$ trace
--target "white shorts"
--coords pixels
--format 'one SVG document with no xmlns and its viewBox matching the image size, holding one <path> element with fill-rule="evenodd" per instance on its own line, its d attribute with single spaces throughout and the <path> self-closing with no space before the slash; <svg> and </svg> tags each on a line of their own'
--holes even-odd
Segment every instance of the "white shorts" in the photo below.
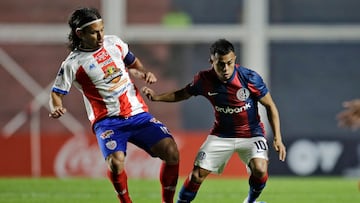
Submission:
<svg viewBox="0 0 360 203">
<path fill-rule="evenodd" d="M 248 165 L 252 158 L 260 158 L 268 160 L 268 150 L 269 150 L 266 139 L 263 137 L 241 138 L 223 138 L 213 135 L 209 135 L 205 141 L 200 148 L 194 163 L 194 165 L 205 169 L 217 174 L 221 174 L 224 168 L 234 152 L 236 152 L 242 161 L 247 165 Z"/>
</svg>

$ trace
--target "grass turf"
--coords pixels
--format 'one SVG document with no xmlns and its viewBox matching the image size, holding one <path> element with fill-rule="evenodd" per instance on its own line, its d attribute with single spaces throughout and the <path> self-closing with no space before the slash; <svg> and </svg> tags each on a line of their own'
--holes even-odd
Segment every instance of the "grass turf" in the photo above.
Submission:
<svg viewBox="0 0 360 203">
<path fill-rule="evenodd" d="M 3 203 L 101 203 L 114 203 L 118 201 L 111 185 L 107 179 L 96 179 L 74 178 L 63 179 L 49 178 L 0 178 L 0 202 Z M 360 202 L 360 193 L 358 184 L 359 180 L 355 178 L 329 177 L 270 177 L 265 190 L 259 199 L 271 203 L 331 203 Z M 194 203 L 241 203 L 247 194 L 248 187 L 246 179 L 230 179 L 208 178 L 202 185 Z M 160 186 L 158 180 L 151 180 L 129 179 L 129 188 L 132 198 L 135 203 L 160 203 Z M 181 186 L 183 179 L 179 179 L 176 195 Z"/>
</svg>

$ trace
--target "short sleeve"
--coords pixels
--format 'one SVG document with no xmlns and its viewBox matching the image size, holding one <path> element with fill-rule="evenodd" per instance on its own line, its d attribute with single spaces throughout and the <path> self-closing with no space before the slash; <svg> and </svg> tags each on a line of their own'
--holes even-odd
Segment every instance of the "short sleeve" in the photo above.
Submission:
<svg viewBox="0 0 360 203">
<path fill-rule="evenodd" d="M 52 91 L 62 94 L 66 95 L 70 90 L 72 83 L 75 77 L 75 75 L 72 69 L 68 63 L 64 62 L 63 62 L 57 75 L 55 79 L 54 86 L 53 84 Z"/>
<path fill-rule="evenodd" d="M 200 94 L 201 94 L 200 91 L 201 82 L 199 73 L 194 76 L 193 81 L 186 86 L 186 91 L 191 95 L 196 96 Z"/>
<path fill-rule="evenodd" d="M 129 51 L 129 47 L 127 43 L 126 43 L 118 37 L 114 35 L 107 36 L 109 39 L 110 40 L 115 44 L 115 46 L 119 48 L 122 55 L 122 60 L 124 60 Z"/>
<path fill-rule="evenodd" d="M 262 78 L 258 73 L 254 71 L 250 71 L 248 75 L 248 87 L 251 92 L 256 95 L 259 99 L 266 95 L 268 93 L 268 89 Z"/>
</svg>

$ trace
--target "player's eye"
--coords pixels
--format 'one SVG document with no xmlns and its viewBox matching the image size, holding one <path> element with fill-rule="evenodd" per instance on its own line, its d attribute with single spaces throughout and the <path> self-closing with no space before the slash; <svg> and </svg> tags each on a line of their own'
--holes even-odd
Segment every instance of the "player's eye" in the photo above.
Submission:
<svg viewBox="0 0 360 203">
<path fill-rule="evenodd" d="M 225 63 L 221 62 L 217 64 L 219 65 L 218 66 L 221 68 L 225 67 Z"/>
</svg>

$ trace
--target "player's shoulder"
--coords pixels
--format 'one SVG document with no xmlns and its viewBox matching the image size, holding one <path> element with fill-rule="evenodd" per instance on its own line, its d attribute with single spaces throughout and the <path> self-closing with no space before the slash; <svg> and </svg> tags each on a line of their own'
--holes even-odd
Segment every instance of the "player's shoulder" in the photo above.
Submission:
<svg viewBox="0 0 360 203">
<path fill-rule="evenodd" d="M 107 48 L 105 49 L 110 48 L 115 46 L 121 49 L 125 54 L 126 55 L 129 48 L 128 49 L 128 44 L 125 42 L 119 37 L 115 35 L 105 35 L 104 38 L 104 47 Z"/>
<path fill-rule="evenodd" d="M 72 51 L 71 51 L 64 61 L 63 60 L 62 66 L 68 66 L 72 64 L 76 63 L 76 62 L 79 58 L 81 54 L 82 53 L 76 50 Z"/>
<path fill-rule="evenodd" d="M 119 40 L 120 38 L 118 36 L 114 35 L 105 35 L 104 38 L 104 40 Z"/>
<path fill-rule="evenodd" d="M 214 79 L 213 77 L 217 75 L 216 74 L 212 67 L 211 69 L 208 69 L 202 70 L 198 72 L 194 75 L 194 80 L 197 81 L 207 81 L 211 80 L 210 81 Z"/>
<path fill-rule="evenodd" d="M 263 80 L 260 74 L 259 74 L 255 71 L 249 68 L 243 66 L 237 65 L 238 66 L 234 69 L 237 71 L 239 79 L 251 83 L 255 84 L 256 83 L 263 83 Z"/>
<path fill-rule="evenodd" d="M 200 77 L 209 77 L 209 76 L 214 74 L 215 72 L 213 68 L 207 68 L 209 69 L 205 69 L 198 72 L 197 75 Z"/>
<path fill-rule="evenodd" d="M 240 74 L 247 77 L 258 77 L 259 75 L 256 71 L 251 69 L 237 64 L 236 66 L 235 64 L 235 71 L 236 71 Z"/>
<path fill-rule="evenodd" d="M 235 70 L 241 73 L 249 73 L 254 72 L 252 69 L 245 67 L 239 64 L 235 64 Z"/>
<path fill-rule="evenodd" d="M 105 35 L 104 37 L 104 41 L 108 43 L 118 44 L 120 43 L 124 43 L 124 41 L 119 37 L 115 35 Z"/>
</svg>

